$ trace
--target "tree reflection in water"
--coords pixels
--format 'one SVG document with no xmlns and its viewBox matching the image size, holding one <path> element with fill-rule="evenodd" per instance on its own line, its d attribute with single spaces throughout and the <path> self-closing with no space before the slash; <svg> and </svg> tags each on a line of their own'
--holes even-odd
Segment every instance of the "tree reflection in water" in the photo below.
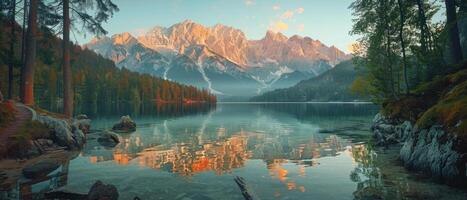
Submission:
<svg viewBox="0 0 467 200">
<path fill-rule="evenodd" d="M 352 181 L 357 183 L 357 188 L 354 193 L 355 199 L 380 199 L 383 188 L 381 174 L 378 168 L 375 164 L 375 158 L 377 155 L 368 145 L 364 144 L 357 144 L 352 147 L 352 155 L 354 159 L 357 164 L 356 168 L 351 172 L 350 177 Z"/>
<path fill-rule="evenodd" d="M 7 166 L 2 166 L 9 169 L 7 177 L 4 177 L 0 190 L 0 199 L 44 199 L 44 192 L 50 191 L 56 189 L 66 186 L 68 182 L 69 169 L 70 161 L 78 156 L 78 152 L 59 152 L 39 157 L 30 161 L 11 164 L 6 163 Z M 22 168 L 27 165 L 43 160 L 44 161 L 56 163 L 60 166 L 49 174 L 42 176 L 38 176 L 29 179 L 21 176 Z"/>
<path fill-rule="evenodd" d="M 350 174 L 350 179 L 358 184 L 356 190 L 353 194 L 355 199 L 465 199 L 467 194 L 465 190 L 454 188 L 438 183 L 430 178 L 416 172 L 410 172 L 405 169 L 399 158 L 399 146 L 391 146 L 386 149 L 374 148 L 369 144 L 360 144 L 352 146 L 352 154 L 357 166 Z"/>
</svg>

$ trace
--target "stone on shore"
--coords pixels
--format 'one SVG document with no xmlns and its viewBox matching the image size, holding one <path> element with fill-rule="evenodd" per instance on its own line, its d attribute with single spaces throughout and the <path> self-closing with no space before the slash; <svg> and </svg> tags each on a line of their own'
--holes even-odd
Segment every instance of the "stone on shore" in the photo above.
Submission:
<svg viewBox="0 0 467 200">
<path fill-rule="evenodd" d="M 85 134 L 88 134 L 90 131 L 91 124 L 91 120 L 85 115 L 81 114 L 83 115 L 79 115 L 73 119 L 73 125 L 74 125 L 79 129 Z"/>
<path fill-rule="evenodd" d="M 31 179 L 39 177 L 42 177 L 47 175 L 58 168 L 60 165 L 56 162 L 47 160 L 43 160 L 33 164 L 29 165 L 24 168 L 23 168 L 22 172 L 24 176 L 25 177 Z"/>
<path fill-rule="evenodd" d="M 53 141 L 60 146 L 66 147 L 69 149 L 78 149 L 82 147 L 85 141 L 85 137 L 83 133 L 79 128 L 78 124 L 72 124 L 71 126 L 64 120 L 55 118 L 45 115 L 38 115 L 36 120 L 45 125 L 49 127 L 53 131 L 52 136 Z"/>
<path fill-rule="evenodd" d="M 125 132 L 127 133 L 136 131 L 136 123 L 129 117 L 131 116 L 125 115 L 127 116 L 122 116 L 119 122 L 113 126 L 112 130 L 118 132 Z"/>
</svg>

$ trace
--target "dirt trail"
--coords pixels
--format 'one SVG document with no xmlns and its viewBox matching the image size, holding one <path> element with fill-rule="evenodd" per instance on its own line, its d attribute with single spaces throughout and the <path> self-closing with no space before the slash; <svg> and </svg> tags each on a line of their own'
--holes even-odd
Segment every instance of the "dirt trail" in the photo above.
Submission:
<svg viewBox="0 0 467 200">
<path fill-rule="evenodd" d="M 0 148 L 4 148 L 9 140 L 9 137 L 16 133 L 22 126 L 30 120 L 32 119 L 32 114 L 30 110 L 23 106 L 19 104 L 16 104 L 16 109 L 15 120 L 11 122 L 5 127 L 0 129 Z"/>
</svg>

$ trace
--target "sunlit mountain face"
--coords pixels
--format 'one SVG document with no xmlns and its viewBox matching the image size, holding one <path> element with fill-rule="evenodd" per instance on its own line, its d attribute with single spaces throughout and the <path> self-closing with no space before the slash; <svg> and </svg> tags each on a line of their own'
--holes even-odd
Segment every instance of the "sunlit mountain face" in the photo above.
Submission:
<svg viewBox="0 0 467 200">
<path fill-rule="evenodd" d="M 135 71 L 150 74 L 167 79 L 208 89 L 222 98 L 237 97 L 249 97 L 272 89 L 289 87 L 301 81 L 318 75 L 326 71 L 342 61 L 350 59 L 351 56 L 333 46 L 329 47 L 317 40 L 296 35 L 289 38 L 278 32 L 268 31 L 262 40 L 249 40 L 241 30 L 220 24 L 211 27 L 207 27 L 192 21 L 187 20 L 169 27 L 155 27 L 139 37 L 132 36 L 129 32 L 93 40 L 84 46 L 114 61 L 118 67 L 125 68 Z"/>
</svg>

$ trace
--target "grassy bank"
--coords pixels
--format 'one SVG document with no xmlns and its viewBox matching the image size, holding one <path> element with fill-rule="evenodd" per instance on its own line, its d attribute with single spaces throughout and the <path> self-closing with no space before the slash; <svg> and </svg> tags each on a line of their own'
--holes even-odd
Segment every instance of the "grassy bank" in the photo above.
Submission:
<svg viewBox="0 0 467 200">
<path fill-rule="evenodd" d="M 416 88 L 412 94 L 395 101 L 387 102 L 383 104 L 383 112 L 388 116 L 395 119 L 408 120 L 412 121 L 420 128 L 427 128 L 433 125 L 442 125 L 447 132 L 454 134 L 462 138 L 467 139 L 467 124 L 466 120 L 467 116 L 467 62 L 460 66 L 458 71 L 444 76 L 434 78 L 432 81 L 425 83 Z"/>
</svg>

